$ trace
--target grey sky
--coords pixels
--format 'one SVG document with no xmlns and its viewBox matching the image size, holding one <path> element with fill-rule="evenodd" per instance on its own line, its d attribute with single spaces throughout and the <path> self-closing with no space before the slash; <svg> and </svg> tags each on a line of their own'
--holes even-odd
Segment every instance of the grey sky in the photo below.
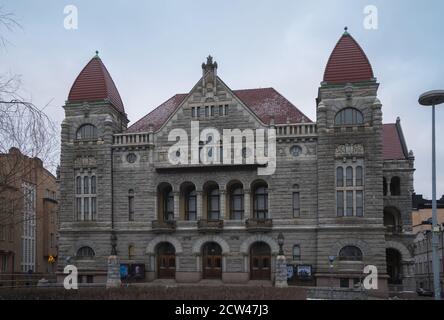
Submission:
<svg viewBox="0 0 444 320">
<path fill-rule="evenodd" d="M 174 94 L 188 92 L 201 75 L 200 65 L 208 54 L 212 54 L 219 65 L 219 75 L 233 89 L 261 87 L 274 87 L 315 121 L 315 99 L 328 57 L 346 25 L 367 54 L 380 84 L 379 96 L 383 104 L 384 123 L 394 122 L 400 115 L 409 150 L 414 150 L 416 158 L 415 188 L 417 193 L 431 194 L 431 165 L 430 128 L 431 110 L 417 106 L 417 98 L 423 91 L 444 87 L 443 31 L 444 21 L 441 16 L 444 6 L 443 1 L 358 1 L 354 0 L 330 1 L 263 1 L 258 0 L 218 1 L 59 1 L 3 0 L 4 10 L 14 12 L 23 28 L 7 35 L 12 44 L 0 52 L 0 71 L 22 75 L 26 95 L 40 106 L 52 101 L 47 110 L 58 123 L 63 119 L 63 105 L 74 79 L 97 49 L 117 85 L 132 123 Z M 444 107 L 438 108 L 437 123 L 438 196 L 444 193 Z M 368 5 L 376 5 L 379 15 L 379 26 L 377 30 L 367 30 L 363 28 L 364 7 Z M 79 30 L 65 30 L 63 26 L 65 4 L 78 7 Z"/>
</svg>

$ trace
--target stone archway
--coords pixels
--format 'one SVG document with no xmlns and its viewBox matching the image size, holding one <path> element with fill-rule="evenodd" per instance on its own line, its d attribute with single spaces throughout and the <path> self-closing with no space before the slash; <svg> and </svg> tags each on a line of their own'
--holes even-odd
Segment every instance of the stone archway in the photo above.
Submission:
<svg viewBox="0 0 444 320">
<path fill-rule="evenodd" d="M 405 245 L 399 242 L 393 241 L 386 241 L 386 255 L 387 271 L 390 277 L 389 281 L 389 285 L 392 285 L 392 290 L 396 286 L 396 290 L 411 291 L 415 291 L 414 264 L 414 260 L 410 252 Z"/>
<path fill-rule="evenodd" d="M 192 249 L 192 253 L 197 256 L 201 254 L 202 247 L 205 243 L 210 242 L 214 242 L 220 245 L 220 246 L 222 250 L 222 255 L 228 255 L 230 252 L 230 248 L 228 244 L 222 237 L 214 235 L 208 235 L 198 239 L 194 244 Z"/>
<path fill-rule="evenodd" d="M 182 246 L 179 240 L 174 237 L 166 235 L 161 235 L 152 239 L 148 244 L 148 245 L 146 249 L 146 254 L 151 255 L 155 255 L 156 253 L 156 248 L 159 243 L 164 242 L 168 242 L 172 244 L 174 246 L 176 254 L 180 254 L 184 251 L 183 250 Z"/>
<path fill-rule="evenodd" d="M 270 246 L 271 250 L 271 255 L 277 255 L 279 251 L 279 246 L 276 241 L 272 238 L 268 236 L 261 234 L 257 234 L 259 235 L 254 235 L 249 237 L 241 244 L 240 249 L 240 253 L 246 256 L 250 255 L 249 254 L 250 248 L 253 243 L 258 242 L 264 242 L 268 244 Z"/>
</svg>

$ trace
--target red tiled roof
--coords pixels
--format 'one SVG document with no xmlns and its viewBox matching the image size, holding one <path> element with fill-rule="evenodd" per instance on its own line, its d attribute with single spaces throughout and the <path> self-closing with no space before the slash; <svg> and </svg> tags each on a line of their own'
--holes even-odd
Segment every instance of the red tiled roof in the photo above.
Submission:
<svg viewBox="0 0 444 320">
<path fill-rule="evenodd" d="M 89 102 L 108 99 L 115 108 L 122 113 L 124 113 L 124 106 L 119 93 L 114 82 L 105 66 L 99 57 L 95 56 L 90 60 L 77 77 L 72 86 L 68 98 L 68 102 Z"/>
<path fill-rule="evenodd" d="M 273 116 L 275 124 L 286 124 L 287 120 L 291 123 L 295 123 L 306 122 L 308 123 L 313 122 L 291 103 L 273 88 L 262 88 L 258 89 L 233 90 L 233 93 L 257 115 L 264 123 L 269 124 Z M 129 127 L 127 132 L 136 132 L 147 131 L 152 123 L 154 131 L 158 130 L 174 112 L 184 100 L 187 94 L 177 94 L 175 95 Z"/>
<path fill-rule="evenodd" d="M 275 124 L 284 124 L 288 122 L 292 123 L 309 122 L 313 122 L 296 107 L 278 92 L 273 88 L 261 88 L 259 89 L 233 90 L 234 94 L 256 114 L 264 123 L 269 124 L 272 117 L 274 117 Z"/>
<path fill-rule="evenodd" d="M 374 77 L 373 71 L 369 60 L 360 46 L 350 34 L 346 31 L 339 40 L 331 54 L 324 73 L 324 82 L 331 84 L 338 84 L 368 81 L 372 80 Z"/>
<path fill-rule="evenodd" d="M 179 106 L 183 101 L 186 98 L 187 94 L 177 94 L 156 108 L 136 122 L 127 129 L 127 132 L 141 132 L 148 131 L 150 123 L 153 127 L 153 131 L 157 131 L 174 112 Z"/>
<path fill-rule="evenodd" d="M 383 124 L 383 160 L 399 160 L 406 159 L 406 156 L 404 154 L 402 145 L 401 138 L 397 129 L 397 124 Z"/>
</svg>

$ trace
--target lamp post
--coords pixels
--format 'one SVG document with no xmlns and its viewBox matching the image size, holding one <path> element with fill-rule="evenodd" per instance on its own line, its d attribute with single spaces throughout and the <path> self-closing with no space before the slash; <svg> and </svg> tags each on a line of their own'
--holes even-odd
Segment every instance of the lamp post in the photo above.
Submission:
<svg viewBox="0 0 444 320">
<path fill-rule="evenodd" d="M 432 231 L 432 256 L 433 268 L 435 300 L 441 300 L 440 275 L 440 269 L 438 255 L 438 239 L 439 229 L 437 218 L 436 183 L 436 158 L 435 135 L 435 106 L 444 103 L 444 90 L 432 90 L 434 91 L 429 91 L 423 94 L 419 97 L 419 104 L 432 107 L 432 224 L 433 222 Z"/>
<path fill-rule="evenodd" d="M 332 273 L 334 265 L 335 256 L 332 256 L 332 255 L 328 257 L 329 261 L 330 280 L 330 299 L 333 300 L 333 280 Z"/>
<path fill-rule="evenodd" d="M 278 237 L 277 237 L 279 248 L 279 253 L 277 253 L 281 256 L 285 255 L 284 254 L 283 250 L 284 238 L 284 237 L 282 233 L 279 233 Z"/>
</svg>

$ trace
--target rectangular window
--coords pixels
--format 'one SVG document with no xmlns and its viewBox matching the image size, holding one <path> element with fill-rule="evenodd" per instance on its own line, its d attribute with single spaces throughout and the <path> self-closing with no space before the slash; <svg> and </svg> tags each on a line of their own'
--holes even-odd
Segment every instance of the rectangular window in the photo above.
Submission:
<svg viewBox="0 0 444 320">
<path fill-rule="evenodd" d="M 86 283 L 93 283 L 93 276 L 91 275 L 87 275 L 86 278 Z"/>
<path fill-rule="evenodd" d="M 78 221 L 82 221 L 83 220 L 82 217 L 82 198 L 76 198 L 76 211 L 77 219 Z"/>
<path fill-rule="evenodd" d="M 197 107 L 197 117 L 201 117 L 201 107 Z"/>
<path fill-rule="evenodd" d="M 96 197 L 92 197 L 91 200 L 91 220 L 94 221 L 96 220 L 97 210 Z"/>
<path fill-rule="evenodd" d="M 219 105 L 219 116 L 223 116 L 223 106 L 221 105 Z"/>
<path fill-rule="evenodd" d="M 356 191 L 356 216 L 361 217 L 363 216 L 363 191 Z"/>
<path fill-rule="evenodd" d="M 91 194 L 96 194 L 96 178 L 95 176 L 91 176 L 91 191 L 90 189 Z"/>
<path fill-rule="evenodd" d="M 342 191 L 337 191 L 337 216 L 341 217 L 344 216 L 344 192 Z"/>
<path fill-rule="evenodd" d="M 8 270 L 8 256 L 6 255 L 0 255 L 1 259 L 0 264 L 1 262 L 0 268 L 0 272 L 2 273 L 6 273 Z"/>
<path fill-rule="evenodd" d="M 133 196 L 129 196 L 128 199 L 129 216 L 129 221 L 134 221 L 134 198 Z"/>
<path fill-rule="evenodd" d="M 346 191 L 346 216 L 353 216 L 353 191 Z"/>
<path fill-rule="evenodd" d="M 82 193 L 82 189 L 81 176 L 77 176 L 76 179 L 76 194 L 80 194 Z"/>
<path fill-rule="evenodd" d="M 206 106 L 205 109 L 205 117 L 209 117 L 209 106 Z"/>
<path fill-rule="evenodd" d="M 90 214 L 89 205 L 89 198 L 85 198 L 83 199 L 84 203 L 84 220 L 91 220 L 90 217 L 89 212 Z"/>
<path fill-rule="evenodd" d="M 214 116 L 214 105 L 212 105 L 211 108 L 211 116 Z"/>
<path fill-rule="evenodd" d="M 226 117 L 228 114 L 228 105 L 225 105 L 224 108 L 224 113 Z"/>
<path fill-rule="evenodd" d="M 340 281 L 340 287 L 343 288 L 349 288 L 349 279 L 347 278 L 341 278 Z"/>
<path fill-rule="evenodd" d="M 299 245 L 295 245 L 293 248 L 293 260 L 300 260 L 301 256 L 301 250 Z"/>
<path fill-rule="evenodd" d="M 85 194 L 89 194 L 89 177 L 85 176 L 83 179 L 84 179 L 84 188 L 83 193 Z"/>
<path fill-rule="evenodd" d="M 300 215 L 300 193 L 298 192 L 293 192 L 293 217 L 299 217 Z"/>
<path fill-rule="evenodd" d="M 195 107 L 192 107 L 191 111 L 192 109 L 192 118 L 195 118 L 196 114 L 196 110 Z"/>
</svg>

